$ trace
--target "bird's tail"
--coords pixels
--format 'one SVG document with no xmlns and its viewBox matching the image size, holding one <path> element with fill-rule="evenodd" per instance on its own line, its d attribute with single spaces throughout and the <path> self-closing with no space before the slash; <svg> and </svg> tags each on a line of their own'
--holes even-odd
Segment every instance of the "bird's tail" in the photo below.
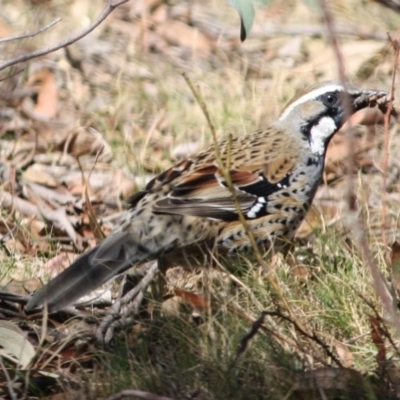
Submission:
<svg viewBox="0 0 400 400">
<path fill-rule="evenodd" d="M 46 304 L 49 312 L 54 312 L 67 306 L 73 303 L 80 298 L 89 293 L 113 277 L 128 269 L 131 265 L 154 257 L 145 246 L 135 243 L 129 232 L 114 232 L 101 243 L 81 256 L 76 260 L 65 270 L 34 294 L 26 306 L 25 311 L 30 312 L 41 309 Z"/>
</svg>

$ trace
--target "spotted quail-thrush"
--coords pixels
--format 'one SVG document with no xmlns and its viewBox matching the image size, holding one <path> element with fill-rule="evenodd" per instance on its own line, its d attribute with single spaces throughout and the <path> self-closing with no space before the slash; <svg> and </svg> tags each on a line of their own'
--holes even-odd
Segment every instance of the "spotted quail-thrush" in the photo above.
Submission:
<svg viewBox="0 0 400 400">
<path fill-rule="evenodd" d="M 219 161 L 214 145 L 196 155 L 178 163 L 149 182 L 143 191 L 136 194 L 130 201 L 130 207 L 113 232 L 101 243 L 81 256 L 69 267 L 37 292 L 26 305 L 27 312 L 42 308 L 46 302 L 49 312 L 58 310 L 74 302 L 97 287 L 136 264 L 153 259 L 168 259 L 171 255 L 186 254 L 196 254 L 194 249 L 203 246 L 210 251 L 227 255 L 251 249 L 251 243 L 238 213 L 239 207 L 256 242 L 267 249 L 278 250 L 292 238 L 311 203 L 321 179 L 327 146 L 330 140 L 350 115 L 361 109 L 377 105 L 383 111 L 388 107 L 388 92 L 372 90 L 361 90 L 351 85 L 344 85 L 333 81 L 316 85 L 292 99 L 275 122 L 268 127 L 250 134 L 219 142 Z M 228 170 L 230 183 L 226 181 Z"/>
</svg>

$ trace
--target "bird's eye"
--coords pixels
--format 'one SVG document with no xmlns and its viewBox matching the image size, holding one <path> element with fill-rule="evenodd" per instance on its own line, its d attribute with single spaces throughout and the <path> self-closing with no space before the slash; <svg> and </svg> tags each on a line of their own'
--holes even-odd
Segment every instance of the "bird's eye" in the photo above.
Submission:
<svg viewBox="0 0 400 400">
<path fill-rule="evenodd" d="M 328 93 L 323 96 L 323 102 L 327 107 L 331 107 L 336 105 L 338 103 L 339 99 L 338 95 L 333 93 Z"/>
</svg>

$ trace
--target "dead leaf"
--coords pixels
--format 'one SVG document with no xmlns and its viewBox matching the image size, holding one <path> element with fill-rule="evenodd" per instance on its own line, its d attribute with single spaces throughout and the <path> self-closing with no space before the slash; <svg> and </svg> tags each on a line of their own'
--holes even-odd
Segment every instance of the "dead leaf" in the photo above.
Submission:
<svg viewBox="0 0 400 400">
<path fill-rule="evenodd" d="M 373 342 L 378 350 L 376 357 L 377 363 L 380 368 L 384 368 L 386 361 L 386 349 L 384 339 L 384 333 L 381 327 L 381 322 L 378 318 L 372 317 L 370 319 L 371 333 L 371 337 Z"/>
<path fill-rule="evenodd" d="M 31 293 L 38 289 L 38 288 L 42 286 L 42 284 L 39 279 L 35 278 L 31 278 L 22 281 L 18 280 L 15 279 L 4 285 L 3 283 L 2 288 L 2 289 L 11 293 L 17 294 L 20 295 L 26 295 L 27 293 Z"/>
<path fill-rule="evenodd" d="M 167 299 L 162 302 L 161 307 L 163 314 L 170 316 L 174 316 L 179 317 L 181 312 L 181 306 L 184 301 L 182 298 L 177 296 L 173 296 L 173 297 Z"/>
<path fill-rule="evenodd" d="M 100 240 L 100 241 L 105 239 L 105 235 L 102 230 L 98 222 L 97 217 L 90 200 L 87 181 L 85 181 L 84 190 L 85 202 L 89 219 L 89 224 L 91 228 L 93 234 L 96 239 Z"/>
<path fill-rule="evenodd" d="M 19 328 L 17 325 L 9 321 L 1 320 L 0 323 L 0 356 L 3 356 L 23 369 L 27 367 L 35 355 L 35 350 L 31 344 L 26 338 L 24 333 Z"/>
<path fill-rule="evenodd" d="M 53 278 L 56 276 L 69 266 L 75 259 L 79 257 L 79 254 L 68 252 L 63 252 L 54 257 L 49 260 L 41 267 L 40 272 L 40 276 L 45 276 L 49 278 Z"/>
<path fill-rule="evenodd" d="M 193 50 L 198 50 L 202 51 L 206 53 L 210 53 L 212 49 L 211 43 L 207 37 L 203 34 L 196 28 L 188 25 L 180 21 L 174 20 L 168 20 L 163 23 L 157 26 L 156 33 L 167 41 L 171 45 L 187 47 Z"/>
<path fill-rule="evenodd" d="M 38 87 L 37 103 L 34 109 L 34 114 L 39 117 L 49 119 L 55 116 L 57 112 L 58 102 L 58 91 L 56 81 L 54 75 L 49 69 L 45 68 L 37 72 L 36 72 L 29 77 L 27 84 L 31 86 L 35 86 Z"/>
<path fill-rule="evenodd" d="M 296 232 L 296 238 L 305 238 L 309 236 L 315 229 L 320 229 L 323 225 L 323 220 L 322 216 L 321 211 L 316 208 L 315 206 L 311 206 L 310 210 L 307 213 L 305 218 Z"/>
<path fill-rule="evenodd" d="M 174 289 L 173 292 L 176 296 L 180 297 L 190 304 L 194 307 L 201 310 L 208 310 L 210 307 L 210 303 L 204 296 L 195 294 L 181 289 Z"/>
<path fill-rule="evenodd" d="M 349 368 L 353 366 L 354 364 L 354 356 L 353 354 L 348 347 L 348 346 L 343 343 L 339 342 L 336 342 L 334 346 L 335 346 L 336 352 L 339 358 L 339 359 L 344 367 Z"/>
<path fill-rule="evenodd" d="M 23 281 L 23 285 L 25 292 L 32 293 L 37 290 L 41 287 L 43 286 L 43 284 L 39 278 L 36 277 L 34 278 L 27 279 Z"/>
<path fill-rule="evenodd" d="M 292 267 L 290 269 L 291 274 L 295 277 L 295 279 L 299 281 L 300 282 L 306 282 L 312 275 L 310 269 L 303 265 L 299 264 Z"/>
<path fill-rule="evenodd" d="M 35 163 L 27 168 L 23 173 L 23 178 L 27 180 L 28 181 L 47 186 L 48 187 L 57 187 L 58 185 L 57 181 L 48 173 L 41 168 L 41 164 Z"/>
</svg>

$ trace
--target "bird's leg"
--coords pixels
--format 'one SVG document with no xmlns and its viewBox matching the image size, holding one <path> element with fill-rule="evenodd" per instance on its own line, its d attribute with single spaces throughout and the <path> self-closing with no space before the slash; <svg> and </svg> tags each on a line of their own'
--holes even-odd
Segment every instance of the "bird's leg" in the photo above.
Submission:
<svg viewBox="0 0 400 400">
<path fill-rule="evenodd" d="M 157 303 L 161 304 L 163 300 L 163 297 L 166 291 L 166 272 L 168 268 L 168 264 L 165 258 L 166 257 L 160 256 L 157 260 L 158 268 L 158 272 L 157 277 L 153 285 L 152 286 L 152 290 L 154 298 Z"/>
<path fill-rule="evenodd" d="M 96 332 L 96 337 L 98 341 L 107 345 L 111 342 L 113 335 L 115 329 L 124 326 L 128 325 L 133 323 L 135 317 L 138 313 L 144 297 L 144 294 L 149 286 L 153 281 L 158 269 L 157 261 L 152 261 L 145 264 L 140 268 L 146 271 L 146 273 L 137 285 L 121 297 L 119 296 L 113 305 L 109 313 L 102 320 Z"/>
</svg>

